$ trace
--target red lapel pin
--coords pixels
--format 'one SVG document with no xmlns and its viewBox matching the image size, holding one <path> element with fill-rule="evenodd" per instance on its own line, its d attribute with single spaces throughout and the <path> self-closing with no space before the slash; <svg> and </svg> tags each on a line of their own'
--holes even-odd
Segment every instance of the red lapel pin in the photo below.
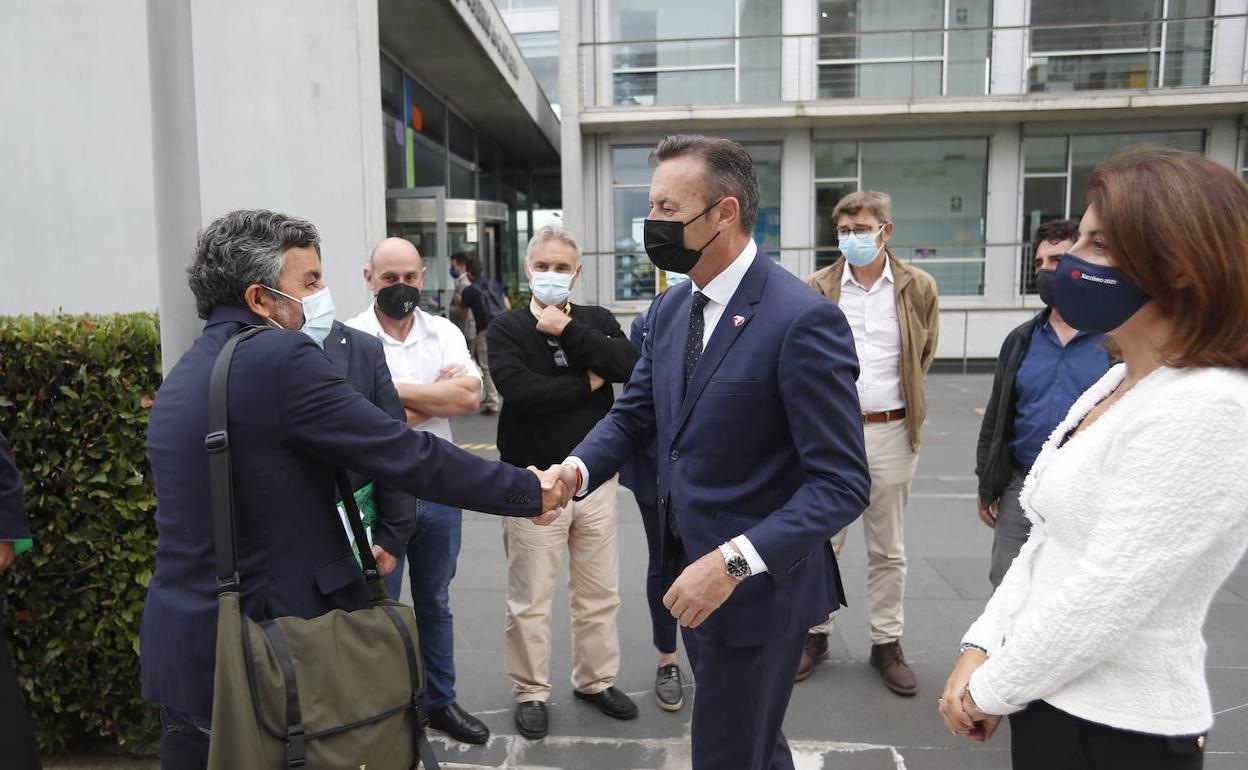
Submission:
<svg viewBox="0 0 1248 770">
<path fill-rule="evenodd" d="M 741 327 L 745 322 L 745 318 L 740 315 L 734 315 L 732 319 L 732 323 L 734 328 Z"/>
</svg>

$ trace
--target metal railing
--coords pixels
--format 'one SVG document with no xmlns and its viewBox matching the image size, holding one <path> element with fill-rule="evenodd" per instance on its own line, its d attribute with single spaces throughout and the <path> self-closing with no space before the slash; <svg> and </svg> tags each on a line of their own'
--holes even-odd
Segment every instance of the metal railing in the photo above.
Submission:
<svg viewBox="0 0 1248 770">
<path fill-rule="evenodd" d="M 1131 22 L 944 28 L 828 34 L 763 35 L 615 41 L 581 43 L 579 64 L 581 105 L 589 108 L 748 104 L 847 99 L 894 100 L 1047 92 L 1123 90 L 1148 91 L 1209 85 L 1214 72 L 1232 72 L 1231 83 L 1247 84 L 1244 35 L 1248 13 Z M 1018 67 L 1001 67 L 1019 76 L 994 85 L 993 58 L 1009 57 Z M 1238 26 L 1237 45 L 1217 45 L 1219 26 L 1230 24 Z"/>
</svg>

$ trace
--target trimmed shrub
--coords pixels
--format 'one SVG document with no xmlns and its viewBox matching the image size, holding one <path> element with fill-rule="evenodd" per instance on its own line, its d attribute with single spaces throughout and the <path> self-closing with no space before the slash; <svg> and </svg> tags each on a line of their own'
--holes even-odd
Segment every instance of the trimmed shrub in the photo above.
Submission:
<svg viewBox="0 0 1248 770">
<path fill-rule="evenodd" d="M 145 446 L 148 411 L 161 380 L 158 323 L 155 312 L 107 316 L 44 316 L 0 318 L 0 429 L 10 439 L 22 478 L 35 548 L 20 557 L 5 576 L 6 624 L 16 664 L 43 752 L 57 752 L 84 737 L 111 737 L 130 752 L 148 750 L 160 734 L 155 709 L 139 698 L 138 632 L 142 608 L 155 557 L 155 497 Z"/>
</svg>

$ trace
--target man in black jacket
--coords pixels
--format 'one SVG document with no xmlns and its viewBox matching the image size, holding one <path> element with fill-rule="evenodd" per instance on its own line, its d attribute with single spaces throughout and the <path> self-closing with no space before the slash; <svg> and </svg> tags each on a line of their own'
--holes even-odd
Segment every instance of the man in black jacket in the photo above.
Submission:
<svg viewBox="0 0 1248 770">
<path fill-rule="evenodd" d="M 1079 396 L 1108 370 L 1109 362 L 1103 335 L 1080 333 L 1063 320 L 1052 300 L 1053 277 L 1060 258 L 1079 238 L 1078 221 L 1060 220 L 1039 225 L 1034 236 L 1033 245 L 1037 292 L 1047 307 L 1008 334 L 998 357 L 992 392 L 983 419 L 977 448 L 978 508 L 980 519 L 994 530 L 990 575 L 992 586 L 997 587 L 1027 538 L 1031 526 L 1018 501 L 1023 482 L 1048 437 Z"/>
<path fill-rule="evenodd" d="M 639 355 L 609 310 L 596 306 L 570 304 L 569 295 L 580 272 L 577 239 L 565 229 L 546 225 L 530 240 L 526 268 L 534 298 L 530 306 L 499 316 L 488 325 L 489 365 L 503 401 L 497 443 L 503 461 L 514 465 L 548 467 L 559 463 L 610 409 L 614 401 L 611 383 L 628 381 Z M 614 478 L 585 498 L 571 503 L 554 527 L 504 525 L 504 542 L 509 568 L 506 628 L 507 667 L 517 705 L 515 720 L 519 733 L 533 739 L 547 734 L 546 702 L 551 692 L 549 677 L 551 605 L 563 552 L 569 551 L 569 587 L 573 635 L 573 686 L 576 695 L 615 719 L 632 719 L 638 714 L 634 702 L 614 686 L 619 664 L 618 609 L 618 483 Z"/>
</svg>

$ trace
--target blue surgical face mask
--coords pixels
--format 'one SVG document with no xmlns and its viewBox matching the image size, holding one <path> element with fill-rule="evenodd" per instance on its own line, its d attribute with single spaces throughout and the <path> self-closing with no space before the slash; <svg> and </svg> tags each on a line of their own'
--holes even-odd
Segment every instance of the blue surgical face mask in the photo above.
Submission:
<svg viewBox="0 0 1248 770">
<path fill-rule="evenodd" d="M 266 289 L 301 305 L 304 319 L 302 327 L 298 330 L 306 334 L 322 347 L 332 327 L 335 313 L 335 309 L 330 290 L 326 287 L 302 299 L 297 298 L 273 288 L 264 285 Z M 272 320 L 268 319 L 270 324 L 279 328 L 284 328 Z"/>
<path fill-rule="evenodd" d="M 452 265 L 449 269 L 450 276 L 453 280 L 457 280 L 460 276 L 460 272 Z"/>
<path fill-rule="evenodd" d="M 1151 297 L 1114 268 L 1089 262 L 1067 252 L 1062 257 L 1056 271 L 1053 294 L 1056 308 L 1066 322 L 1077 330 L 1092 333 L 1108 333 L 1121 326 L 1150 301 Z"/>
<path fill-rule="evenodd" d="M 560 273 L 551 271 L 535 272 L 531 275 L 530 284 L 533 295 L 538 301 L 545 305 L 561 305 L 569 298 L 574 275 L 573 273 Z"/>
<path fill-rule="evenodd" d="M 853 234 L 845 236 L 838 236 L 838 247 L 850 265 L 863 267 L 872 263 L 884 247 L 875 241 L 884 229 L 882 224 L 880 229 L 873 233 L 861 235 Z"/>
</svg>

